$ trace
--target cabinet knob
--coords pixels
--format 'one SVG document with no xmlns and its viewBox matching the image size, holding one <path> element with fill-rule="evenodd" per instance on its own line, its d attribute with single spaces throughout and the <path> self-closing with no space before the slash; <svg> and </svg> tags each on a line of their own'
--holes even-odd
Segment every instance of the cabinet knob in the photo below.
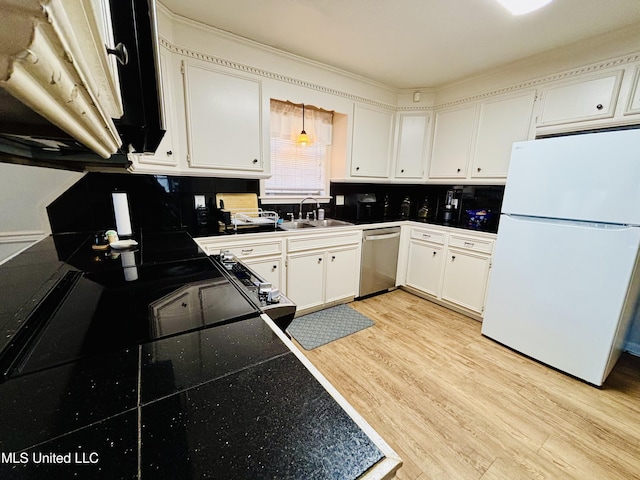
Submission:
<svg viewBox="0 0 640 480">
<path fill-rule="evenodd" d="M 275 270 L 277 269 L 277 265 L 273 265 L 272 269 L 273 267 L 273 270 Z"/>
<path fill-rule="evenodd" d="M 455 257 L 453 254 L 451 258 L 452 260 L 453 261 L 454 261 L 456 257 Z"/>
<path fill-rule="evenodd" d="M 404 173 L 404 169 L 401 169 L 401 173 Z"/>
<path fill-rule="evenodd" d="M 480 172 L 481 171 L 481 167 L 478 167 L 477 170 L 477 172 Z"/>
<path fill-rule="evenodd" d="M 173 152 L 170 150 L 166 152 L 167 156 L 171 156 Z"/>
<path fill-rule="evenodd" d="M 359 171 L 360 167 L 356 167 L 356 171 Z"/>
<path fill-rule="evenodd" d="M 457 168 L 457 173 L 460 173 L 461 171 L 461 169 L 459 168 Z"/>
<path fill-rule="evenodd" d="M 129 56 L 128 51 L 125 45 L 120 42 L 113 49 L 109 48 L 106 49 L 109 55 L 114 55 L 119 63 L 122 65 L 127 65 L 129 62 Z"/>
<path fill-rule="evenodd" d="M 333 256 L 331 258 L 333 262 L 336 258 L 336 256 Z"/>
<path fill-rule="evenodd" d="M 599 110 L 602 110 L 603 109 L 603 105 L 601 104 L 599 104 L 595 107 Z"/>
<path fill-rule="evenodd" d="M 433 253 L 433 255 L 434 257 L 437 253 L 435 250 Z"/>
<path fill-rule="evenodd" d="M 259 163 L 258 162 L 258 159 L 253 159 L 252 163 L 255 164 Z"/>
</svg>

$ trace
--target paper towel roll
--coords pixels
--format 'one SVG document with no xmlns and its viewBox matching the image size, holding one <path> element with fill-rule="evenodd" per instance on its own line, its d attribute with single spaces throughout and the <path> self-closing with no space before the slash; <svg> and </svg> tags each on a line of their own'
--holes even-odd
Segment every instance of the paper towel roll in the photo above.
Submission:
<svg viewBox="0 0 640 480">
<path fill-rule="evenodd" d="M 112 196 L 117 232 L 119 236 L 123 236 L 132 235 L 132 230 L 129 210 L 127 193 L 123 192 L 113 192 Z"/>
<path fill-rule="evenodd" d="M 124 276 L 126 281 L 134 281 L 138 279 L 138 270 L 136 265 L 135 254 L 133 251 L 124 251 L 120 256 L 121 262 L 123 267 Z"/>
</svg>

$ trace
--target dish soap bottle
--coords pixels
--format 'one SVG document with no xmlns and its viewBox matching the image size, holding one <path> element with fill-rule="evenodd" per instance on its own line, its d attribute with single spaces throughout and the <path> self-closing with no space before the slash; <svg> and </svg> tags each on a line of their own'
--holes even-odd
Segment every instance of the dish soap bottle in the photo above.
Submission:
<svg viewBox="0 0 640 480">
<path fill-rule="evenodd" d="M 417 216 L 418 216 L 418 220 L 425 221 L 427 219 L 429 211 L 428 203 L 428 199 L 425 197 L 422 207 L 419 210 Z"/>
<path fill-rule="evenodd" d="M 400 217 L 403 218 L 407 218 L 410 216 L 411 206 L 411 202 L 409 196 L 405 196 L 405 197 L 401 204 L 400 211 Z"/>
</svg>

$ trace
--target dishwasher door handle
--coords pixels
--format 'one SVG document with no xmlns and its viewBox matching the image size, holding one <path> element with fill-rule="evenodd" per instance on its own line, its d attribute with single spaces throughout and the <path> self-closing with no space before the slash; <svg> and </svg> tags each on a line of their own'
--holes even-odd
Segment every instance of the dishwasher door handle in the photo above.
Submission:
<svg viewBox="0 0 640 480">
<path fill-rule="evenodd" d="M 395 232 L 395 233 L 376 235 L 365 236 L 363 237 L 365 241 L 370 241 L 385 240 L 399 237 L 400 233 L 399 232 Z"/>
</svg>

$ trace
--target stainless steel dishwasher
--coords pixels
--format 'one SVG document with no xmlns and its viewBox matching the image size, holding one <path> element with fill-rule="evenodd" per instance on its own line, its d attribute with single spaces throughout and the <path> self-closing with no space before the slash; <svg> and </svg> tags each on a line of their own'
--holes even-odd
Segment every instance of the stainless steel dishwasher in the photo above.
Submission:
<svg viewBox="0 0 640 480">
<path fill-rule="evenodd" d="M 400 236 L 400 227 L 389 227 L 364 230 L 363 235 L 359 296 L 361 297 L 388 290 L 395 287 L 397 265 Z"/>
</svg>

